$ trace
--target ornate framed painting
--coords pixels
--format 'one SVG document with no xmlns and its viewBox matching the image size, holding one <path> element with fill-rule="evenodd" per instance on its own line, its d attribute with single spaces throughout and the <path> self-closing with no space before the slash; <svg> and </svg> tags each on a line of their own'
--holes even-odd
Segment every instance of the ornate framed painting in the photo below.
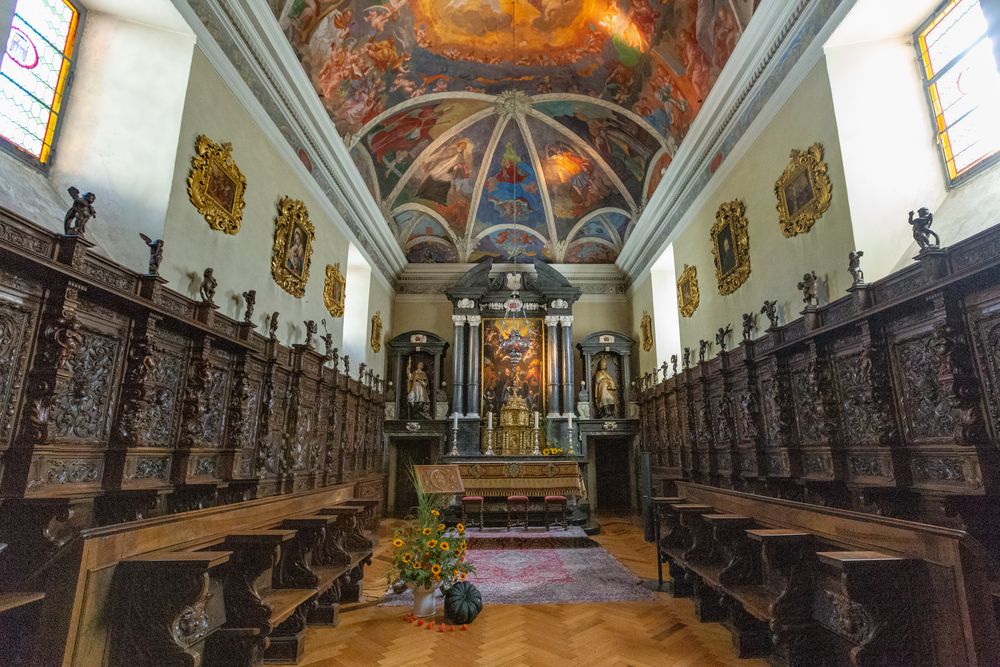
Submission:
<svg viewBox="0 0 1000 667">
<path fill-rule="evenodd" d="M 719 293 L 725 295 L 731 294 L 746 282 L 751 270 L 749 251 L 748 222 L 745 213 L 745 205 L 740 199 L 722 204 L 716 214 L 716 221 L 711 230 L 712 248 L 715 264 Z"/>
<path fill-rule="evenodd" d="M 332 265 L 327 265 L 325 281 L 323 293 L 324 305 L 333 317 L 343 317 L 344 311 L 346 284 L 346 279 L 341 271 L 339 263 Z"/>
<path fill-rule="evenodd" d="M 640 322 L 640 326 L 642 349 L 647 352 L 650 351 L 653 345 L 653 324 L 652 319 L 648 311 L 644 311 Z"/>
<path fill-rule="evenodd" d="M 678 303 L 680 312 L 683 317 L 691 317 L 699 306 L 700 300 L 700 296 L 697 278 L 697 271 L 696 267 L 685 264 L 677 283 Z"/>
<path fill-rule="evenodd" d="M 188 189 L 189 199 L 213 229 L 232 235 L 238 233 L 241 227 L 245 205 L 244 196 L 246 185 L 246 178 L 231 157 L 232 147 L 230 143 L 217 144 L 204 135 L 198 135 L 196 142 L 196 152 L 188 178 Z"/>
<path fill-rule="evenodd" d="M 278 215 L 275 221 L 275 230 L 272 254 L 272 275 L 276 283 L 291 295 L 301 298 L 304 294 L 309 275 L 310 263 L 315 232 L 307 210 L 303 202 L 284 196 L 278 203 Z"/>
<path fill-rule="evenodd" d="M 827 166 L 823 161 L 824 148 L 817 142 L 804 151 L 793 149 L 790 154 L 790 162 L 775 185 L 780 228 L 785 238 L 808 232 L 829 208 L 832 194 L 832 186 L 828 174 Z"/>
<path fill-rule="evenodd" d="M 383 325 L 380 311 L 378 311 L 372 315 L 371 324 L 371 329 L 370 342 L 372 350 L 377 353 L 380 352 L 382 344 L 381 339 L 382 337 Z"/>
</svg>

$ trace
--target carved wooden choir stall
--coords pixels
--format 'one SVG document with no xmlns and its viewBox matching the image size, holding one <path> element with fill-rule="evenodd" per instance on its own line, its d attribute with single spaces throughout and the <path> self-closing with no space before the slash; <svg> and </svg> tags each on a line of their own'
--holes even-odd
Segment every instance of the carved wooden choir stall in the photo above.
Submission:
<svg viewBox="0 0 1000 667">
<path fill-rule="evenodd" d="M 151 244 L 150 274 L 138 275 L 89 251 L 93 245 L 82 234 L 56 235 L 0 209 L 0 489 L 0 626 L 5 664 L 198 664 L 191 656 L 204 653 L 206 664 L 255 664 L 261 654 L 294 658 L 300 648 L 296 636 L 307 621 L 331 622 L 337 603 L 357 598 L 358 581 L 372 545 L 353 525 L 359 511 L 371 521 L 379 515 L 384 488 L 382 431 L 384 403 L 380 379 L 360 364 L 353 378 L 349 361 L 328 344 L 322 353 L 314 348 L 315 323 L 307 323 L 305 341 L 287 348 L 276 340 L 279 314 L 269 315 L 269 335 L 255 331 L 252 294 L 242 322 L 222 315 L 213 300 L 215 278 L 206 269 L 199 302 L 173 291 L 156 275 L 157 249 Z M 120 623 L 106 623 L 111 613 L 120 614 Z M 108 633 L 121 635 L 122 641 L 107 642 Z"/>
</svg>

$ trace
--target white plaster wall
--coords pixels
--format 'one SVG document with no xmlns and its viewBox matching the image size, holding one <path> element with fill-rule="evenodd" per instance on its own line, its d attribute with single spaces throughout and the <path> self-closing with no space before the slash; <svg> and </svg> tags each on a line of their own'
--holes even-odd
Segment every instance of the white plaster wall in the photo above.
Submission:
<svg viewBox="0 0 1000 667">
<path fill-rule="evenodd" d="M 167 30 L 122 19 L 113 15 L 92 11 L 88 12 L 77 55 L 75 72 L 50 173 L 51 187 L 68 201 L 65 191 L 70 186 L 95 193 L 98 216 L 88 228 L 88 237 L 97 242 L 107 256 L 133 270 L 145 271 L 149 252 L 137 233 L 142 232 L 154 238 L 162 237 L 194 43 L 193 34 Z"/>
<path fill-rule="evenodd" d="M 349 243 L 313 197 L 305 183 L 274 148 L 198 48 L 194 55 L 173 175 L 164 240 L 166 253 L 160 270 L 172 288 L 197 299 L 203 268 L 213 266 L 219 285 L 215 299 L 225 314 L 242 319 L 242 292 L 254 288 L 257 292 L 256 325 L 266 331 L 266 319 L 272 311 L 280 312 L 278 338 L 286 344 L 301 343 L 305 336 L 303 321 L 327 319 L 336 346 L 341 347 L 343 319 L 334 320 L 324 306 L 322 296 L 326 265 L 339 262 L 345 268 Z M 211 229 L 188 199 L 187 182 L 196 136 L 204 133 L 215 141 L 233 143 L 233 157 L 247 178 L 246 204 L 241 232 L 233 236 Z M 274 282 L 270 270 L 277 201 L 286 195 L 305 202 L 316 230 L 309 279 L 303 299 L 291 296 Z"/>
<path fill-rule="evenodd" d="M 386 378 L 387 341 L 391 338 L 390 334 L 393 324 L 393 304 L 394 294 L 392 290 L 377 280 L 372 280 L 370 284 L 369 299 L 369 313 L 366 326 L 366 356 L 368 365 L 377 373 Z M 371 333 L 371 324 L 372 316 L 377 312 L 381 313 L 382 325 L 381 346 L 379 351 L 375 352 L 370 345 Z"/>
</svg>

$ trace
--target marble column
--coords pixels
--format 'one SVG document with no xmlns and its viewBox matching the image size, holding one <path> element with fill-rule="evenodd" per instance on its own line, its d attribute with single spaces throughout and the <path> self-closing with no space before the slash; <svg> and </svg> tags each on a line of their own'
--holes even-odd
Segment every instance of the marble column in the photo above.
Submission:
<svg viewBox="0 0 1000 667">
<path fill-rule="evenodd" d="M 560 381 L 559 362 L 559 342 L 557 326 L 559 322 L 559 316 L 545 316 L 547 354 L 546 365 L 546 399 L 547 417 L 551 418 L 559 415 L 559 397 L 558 393 Z"/>
<path fill-rule="evenodd" d="M 452 388 L 452 412 L 461 415 L 465 414 L 464 407 L 465 367 L 465 332 L 466 316 L 454 315 L 452 318 L 454 325 L 453 383 Z"/>
<path fill-rule="evenodd" d="M 562 384 L 563 398 L 562 405 L 564 414 L 575 413 L 574 386 L 574 367 L 572 349 L 572 328 L 573 316 L 559 316 L 562 334 Z"/>
<path fill-rule="evenodd" d="M 479 417 L 481 360 L 480 348 L 481 326 L 482 318 L 478 315 L 471 315 L 466 318 L 469 325 L 469 347 L 468 351 L 469 361 L 467 378 L 468 382 L 466 395 L 468 407 L 467 414 L 475 417 Z"/>
</svg>

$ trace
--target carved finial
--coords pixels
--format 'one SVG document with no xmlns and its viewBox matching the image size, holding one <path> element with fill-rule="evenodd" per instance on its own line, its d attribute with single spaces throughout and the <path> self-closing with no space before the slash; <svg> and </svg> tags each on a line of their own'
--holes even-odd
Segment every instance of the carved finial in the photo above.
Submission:
<svg viewBox="0 0 1000 667">
<path fill-rule="evenodd" d="M 860 264 L 860 260 L 864 253 L 863 251 L 853 250 L 849 252 L 848 261 L 848 271 L 852 277 L 852 287 L 857 287 L 864 284 L 864 274 Z"/>
<path fill-rule="evenodd" d="M 760 313 L 765 315 L 769 321 L 769 328 L 774 328 L 778 326 L 778 318 L 776 305 L 778 300 L 765 300 L 760 312 Z"/>
<path fill-rule="evenodd" d="M 163 257 L 163 251 L 164 243 L 162 239 L 153 240 L 148 236 L 140 232 L 139 235 L 149 248 L 150 257 L 149 258 L 147 276 L 158 276 L 158 269 Z"/>
<path fill-rule="evenodd" d="M 254 311 L 256 298 L 256 290 L 251 289 L 242 293 L 245 304 L 244 323 L 251 323 Z"/>
<path fill-rule="evenodd" d="M 742 314 L 742 335 L 743 341 L 747 343 L 751 341 L 752 337 L 752 334 L 756 327 L 756 319 L 754 313 L 751 312 Z"/>
</svg>

